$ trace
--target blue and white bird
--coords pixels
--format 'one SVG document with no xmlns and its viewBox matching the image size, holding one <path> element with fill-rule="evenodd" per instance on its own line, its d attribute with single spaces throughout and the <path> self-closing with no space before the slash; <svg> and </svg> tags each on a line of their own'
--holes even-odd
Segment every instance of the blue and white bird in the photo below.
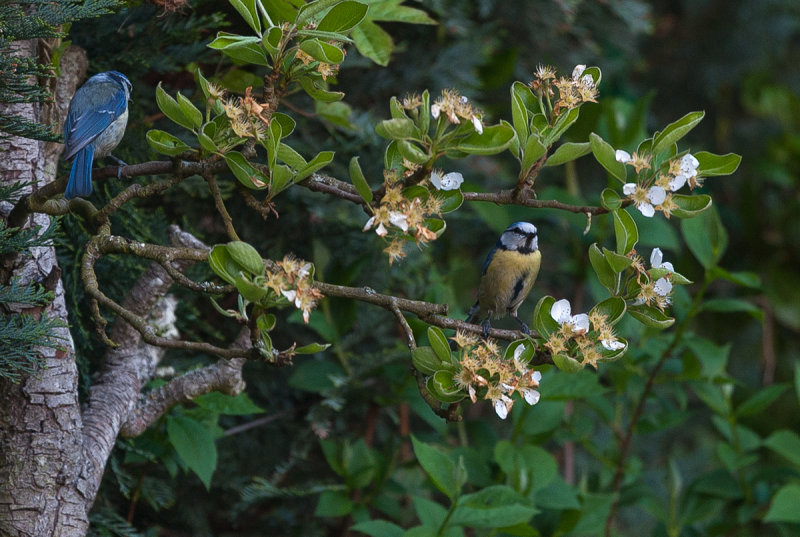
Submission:
<svg viewBox="0 0 800 537">
<path fill-rule="evenodd" d="M 128 118 L 128 107 L 132 86 L 126 76 L 116 71 L 108 71 L 94 75 L 81 87 L 75 93 L 70 103 L 64 126 L 65 140 L 65 161 L 74 159 L 64 198 L 85 197 L 91 194 L 92 190 L 91 170 L 94 159 L 109 155 L 123 138 Z"/>
<path fill-rule="evenodd" d="M 522 331 L 527 334 L 531 331 L 528 327 L 517 315 L 517 310 L 530 292 L 538 275 L 541 263 L 541 253 L 538 247 L 537 229 L 533 224 L 525 222 L 517 222 L 508 227 L 501 236 L 485 262 L 478 290 L 478 299 L 468 312 L 467 323 L 482 323 L 484 338 L 491 327 L 490 321 L 492 317 L 501 317 L 507 314 L 514 318 L 521 326 Z"/>
</svg>

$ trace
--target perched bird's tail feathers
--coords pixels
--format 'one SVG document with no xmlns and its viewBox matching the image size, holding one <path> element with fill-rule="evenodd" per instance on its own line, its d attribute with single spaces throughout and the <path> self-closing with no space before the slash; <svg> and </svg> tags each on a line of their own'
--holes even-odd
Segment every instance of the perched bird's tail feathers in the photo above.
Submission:
<svg viewBox="0 0 800 537">
<path fill-rule="evenodd" d="M 92 191 L 92 178 L 91 173 L 94 154 L 94 148 L 92 144 L 88 144 L 82 150 L 78 151 L 73 162 L 68 184 L 65 191 L 65 198 L 70 199 L 77 197 L 86 197 L 90 195 Z"/>
</svg>

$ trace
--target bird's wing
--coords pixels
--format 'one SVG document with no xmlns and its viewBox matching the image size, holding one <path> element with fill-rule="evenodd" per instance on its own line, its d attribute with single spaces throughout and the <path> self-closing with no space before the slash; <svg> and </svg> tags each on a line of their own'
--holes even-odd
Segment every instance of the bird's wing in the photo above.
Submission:
<svg viewBox="0 0 800 537">
<path fill-rule="evenodd" d="M 115 120 L 122 115 L 126 108 L 127 102 L 125 93 L 116 83 L 104 82 L 88 86 L 84 86 L 78 90 L 73 98 L 65 124 L 65 140 L 66 150 L 64 158 L 68 160 L 98 136 Z M 79 109 L 83 112 L 75 112 Z"/>
</svg>

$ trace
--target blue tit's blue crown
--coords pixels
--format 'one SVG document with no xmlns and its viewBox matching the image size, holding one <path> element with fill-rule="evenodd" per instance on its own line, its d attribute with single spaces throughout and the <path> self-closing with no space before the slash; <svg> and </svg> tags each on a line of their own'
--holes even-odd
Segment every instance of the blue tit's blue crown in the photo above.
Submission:
<svg viewBox="0 0 800 537">
<path fill-rule="evenodd" d="M 527 222 L 516 222 L 507 228 L 498 241 L 496 248 L 503 250 L 510 250 L 519 252 L 524 254 L 531 253 L 538 250 L 538 235 L 536 227 L 532 224 Z"/>
</svg>

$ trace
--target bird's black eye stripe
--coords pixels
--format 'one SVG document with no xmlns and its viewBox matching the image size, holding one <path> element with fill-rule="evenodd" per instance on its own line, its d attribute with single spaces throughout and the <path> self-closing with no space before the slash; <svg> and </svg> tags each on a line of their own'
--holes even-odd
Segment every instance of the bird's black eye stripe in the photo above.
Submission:
<svg viewBox="0 0 800 537">
<path fill-rule="evenodd" d="M 528 238 L 535 237 L 537 236 L 537 232 L 535 231 L 531 233 L 525 232 L 519 229 L 512 229 L 511 231 L 516 234 Z"/>
</svg>

